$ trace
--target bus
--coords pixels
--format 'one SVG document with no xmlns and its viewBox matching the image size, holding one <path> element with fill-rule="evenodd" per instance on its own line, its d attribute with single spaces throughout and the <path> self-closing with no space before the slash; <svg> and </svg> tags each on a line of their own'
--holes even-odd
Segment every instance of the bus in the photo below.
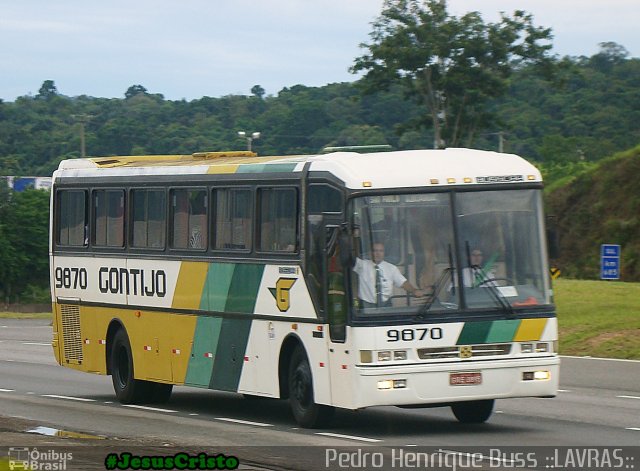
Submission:
<svg viewBox="0 0 640 471">
<path fill-rule="evenodd" d="M 122 403 L 157 403 L 169 400 L 175 384 L 270 398 L 289 399 L 293 417 L 302 427 L 327 427 L 336 408 L 355 410 L 373 406 L 425 407 L 448 406 L 462 423 L 482 423 L 491 416 L 496 399 L 519 397 L 554 397 L 558 387 L 557 323 L 549 274 L 542 196 L 542 177 L 535 167 L 517 155 L 453 148 L 372 153 L 336 152 L 317 155 L 264 157 L 248 152 L 206 152 L 184 155 L 102 157 L 62 161 L 52 176 L 50 266 L 53 313 L 53 349 L 59 365 L 91 373 L 111 375 L 116 397 Z M 354 268 L 372 264 L 376 244 L 383 244 L 386 263 L 392 264 L 413 289 L 410 293 L 385 280 L 386 300 L 366 302 L 362 279 L 369 275 Z"/>
</svg>

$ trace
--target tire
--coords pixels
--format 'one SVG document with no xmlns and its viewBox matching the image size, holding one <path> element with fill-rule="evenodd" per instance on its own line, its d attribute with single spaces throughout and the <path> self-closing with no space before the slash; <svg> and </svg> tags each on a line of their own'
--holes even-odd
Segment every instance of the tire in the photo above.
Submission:
<svg viewBox="0 0 640 471">
<path fill-rule="evenodd" d="M 312 372 L 304 349 L 299 345 L 294 351 L 291 359 L 289 371 L 289 388 L 290 404 L 293 415 L 296 421 L 301 427 L 308 428 L 319 428 L 328 425 L 331 421 L 335 412 L 334 407 L 316 404 L 314 401 Z"/>
<path fill-rule="evenodd" d="M 486 422 L 492 414 L 495 402 L 495 400 L 480 400 L 476 401 L 471 401 L 452 404 L 451 407 L 453 413 L 459 422 L 469 424 L 477 424 Z"/>
<path fill-rule="evenodd" d="M 113 385 L 117 400 L 124 404 L 135 404 L 140 403 L 150 396 L 151 390 L 150 383 L 140 380 L 134 379 L 134 371 L 133 358 L 130 343 L 125 329 L 120 329 L 115 334 L 111 351 L 111 357 L 110 361 Z"/>
</svg>

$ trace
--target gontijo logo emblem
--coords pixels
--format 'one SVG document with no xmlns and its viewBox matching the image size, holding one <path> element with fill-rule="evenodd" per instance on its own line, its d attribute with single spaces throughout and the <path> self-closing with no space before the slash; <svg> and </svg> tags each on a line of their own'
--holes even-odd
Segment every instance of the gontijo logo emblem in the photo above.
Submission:
<svg viewBox="0 0 640 471">
<path fill-rule="evenodd" d="M 269 288 L 269 290 L 274 297 L 279 311 L 284 312 L 288 311 L 290 304 L 290 290 L 297 280 L 296 278 L 279 278 L 276 283 L 275 288 Z"/>
</svg>

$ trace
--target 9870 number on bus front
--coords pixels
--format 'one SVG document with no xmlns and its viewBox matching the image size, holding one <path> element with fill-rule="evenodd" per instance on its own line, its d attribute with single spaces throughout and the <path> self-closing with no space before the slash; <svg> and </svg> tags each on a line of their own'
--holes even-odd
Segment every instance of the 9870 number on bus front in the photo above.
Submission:
<svg viewBox="0 0 640 471">
<path fill-rule="evenodd" d="M 428 339 L 435 340 L 439 340 L 443 338 L 443 333 L 442 328 L 438 327 L 432 328 L 408 328 L 399 330 L 397 329 L 393 329 L 387 330 L 387 342 L 407 341 L 422 340 Z"/>
</svg>

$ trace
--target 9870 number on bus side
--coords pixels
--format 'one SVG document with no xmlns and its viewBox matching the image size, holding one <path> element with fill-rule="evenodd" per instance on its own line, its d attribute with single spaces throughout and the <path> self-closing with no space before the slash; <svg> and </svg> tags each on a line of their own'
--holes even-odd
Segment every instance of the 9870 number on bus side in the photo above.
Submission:
<svg viewBox="0 0 640 471">
<path fill-rule="evenodd" d="M 55 272 L 55 278 L 56 282 L 55 287 L 58 288 L 77 289 L 79 288 L 83 290 L 87 288 L 88 281 L 87 270 L 83 268 L 56 267 Z"/>
<path fill-rule="evenodd" d="M 407 341 L 422 340 L 428 339 L 435 340 L 439 340 L 443 338 L 443 333 L 442 328 L 438 327 L 432 328 L 419 328 L 393 329 L 387 330 L 387 342 Z"/>
</svg>

